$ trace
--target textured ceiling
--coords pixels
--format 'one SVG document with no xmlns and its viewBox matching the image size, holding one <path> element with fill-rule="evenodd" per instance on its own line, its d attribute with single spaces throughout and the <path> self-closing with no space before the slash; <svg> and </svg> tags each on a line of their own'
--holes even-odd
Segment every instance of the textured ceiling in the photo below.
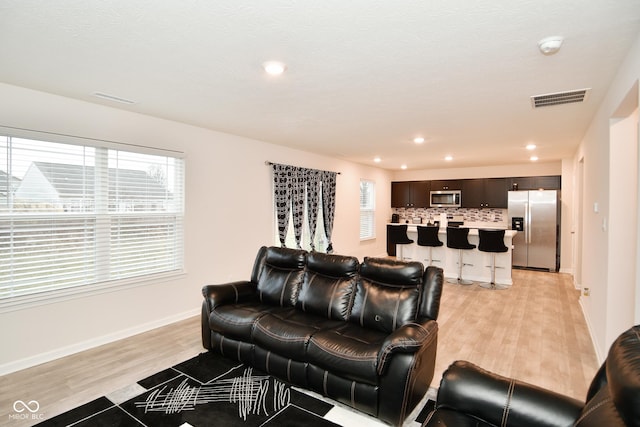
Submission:
<svg viewBox="0 0 640 427">
<path fill-rule="evenodd" d="M 377 155 L 383 159 L 379 166 L 395 170 L 404 162 L 411 169 L 480 166 L 528 162 L 524 145 L 535 142 L 541 163 L 572 156 L 619 66 L 640 31 L 640 0 L 490 0 L 404 1 L 360 0 L 338 1 L 217 0 L 211 1 L 0 0 L 0 81 L 11 84 L 120 108 L 367 164 Z M 585 103 L 532 109 L 529 96 L 585 88 L 593 88 Z M 553 34 L 566 38 L 558 54 L 544 57 L 537 49 L 537 41 Z M 286 62 L 288 71 L 280 78 L 265 77 L 260 65 L 271 58 Z M 133 105 L 118 104 L 91 96 L 97 91 L 136 101 Z M 420 134 L 428 140 L 418 147 L 411 140 Z M 453 162 L 443 162 L 444 155 L 453 155 Z"/>
</svg>

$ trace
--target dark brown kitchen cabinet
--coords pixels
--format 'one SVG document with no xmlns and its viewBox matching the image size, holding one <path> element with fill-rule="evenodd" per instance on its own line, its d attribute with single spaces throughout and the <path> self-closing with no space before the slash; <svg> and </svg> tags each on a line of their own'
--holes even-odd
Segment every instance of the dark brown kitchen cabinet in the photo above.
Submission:
<svg viewBox="0 0 640 427">
<path fill-rule="evenodd" d="M 392 207 L 417 208 L 424 208 L 429 207 L 429 192 L 430 190 L 429 181 L 407 181 L 403 182 L 391 182 L 391 199 Z"/>
<path fill-rule="evenodd" d="M 561 176 L 538 176 L 533 178 L 534 189 L 557 190 L 561 189 Z"/>
<path fill-rule="evenodd" d="M 561 175 L 554 175 L 552 176 L 543 176 L 521 177 L 508 178 L 507 186 L 508 190 L 535 190 L 539 189 L 552 190 L 557 190 L 561 189 Z"/>
<path fill-rule="evenodd" d="M 527 190 L 531 189 L 532 183 L 532 177 L 513 177 L 511 178 L 507 178 L 508 181 L 507 184 L 508 191 Z"/>
<path fill-rule="evenodd" d="M 430 187 L 430 191 L 447 190 L 462 190 L 462 184 L 463 180 L 432 180 Z"/>
<path fill-rule="evenodd" d="M 508 201 L 507 184 L 507 179 L 503 178 L 486 178 L 484 179 L 467 179 L 462 181 L 462 194 L 461 207 L 468 208 L 507 208 Z"/>
<path fill-rule="evenodd" d="M 466 208 L 479 208 L 484 202 L 484 179 L 467 179 L 463 181 L 461 197 L 461 207 Z"/>
<path fill-rule="evenodd" d="M 497 208 L 508 208 L 508 201 L 507 180 L 504 178 L 485 178 L 484 194 L 485 196 L 484 203 L 485 205 L 480 207 Z"/>
<path fill-rule="evenodd" d="M 411 193 L 410 182 L 391 182 L 391 205 L 396 208 L 403 207 L 407 207 L 411 200 Z"/>
</svg>

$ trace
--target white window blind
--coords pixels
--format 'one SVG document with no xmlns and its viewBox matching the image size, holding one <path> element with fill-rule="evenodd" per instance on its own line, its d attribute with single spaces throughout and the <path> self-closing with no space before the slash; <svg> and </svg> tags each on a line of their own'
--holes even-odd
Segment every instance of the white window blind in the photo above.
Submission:
<svg viewBox="0 0 640 427">
<path fill-rule="evenodd" d="M 31 301 L 53 293 L 75 293 L 113 285 L 120 281 L 183 271 L 183 161 L 180 157 L 135 152 L 92 145 L 80 145 L 0 135 L 0 308 Z"/>
<path fill-rule="evenodd" d="M 375 238 L 375 182 L 368 180 L 360 180 L 360 239 L 363 240 Z"/>
</svg>

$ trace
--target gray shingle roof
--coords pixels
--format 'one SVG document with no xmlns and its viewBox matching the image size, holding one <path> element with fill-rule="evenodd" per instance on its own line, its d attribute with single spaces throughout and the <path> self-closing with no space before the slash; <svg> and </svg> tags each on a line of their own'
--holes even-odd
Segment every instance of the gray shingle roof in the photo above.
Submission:
<svg viewBox="0 0 640 427">
<path fill-rule="evenodd" d="M 93 194 L 95 168 L 91 166 L 74 165 L 70 164 L 41 162 L 34 162 L 34 164 L 51 184 L 61 197 L 66 198 L 79 197 L 84 194 Z M 152 199 L 156 200 L 165 198 L 167 194 L 165 187 L 146 172 L 141 170 L 119 169 L 109 168 L 109 199 L 123 199 L 146 200 Z"/>
</svg>

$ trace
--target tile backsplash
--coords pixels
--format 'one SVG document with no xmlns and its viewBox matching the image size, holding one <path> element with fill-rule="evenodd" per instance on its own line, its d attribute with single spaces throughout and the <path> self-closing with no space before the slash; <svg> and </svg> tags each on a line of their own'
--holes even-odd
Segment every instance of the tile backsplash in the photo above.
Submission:
<svg viewBox="0 0 640 427">
<path fill-rule="evenodd" d="M 448 215 L 462 216 L 464 221 L 475 222 L 492 222 L 501 223 L 507 221 L 507 209 L 493 209 L 487 208 L 481 209 L 459 208 L 392 208 L 393 213 L 399 215 L 401 222 L 416 217 L 421 217 L 424 224 L 430 220 L 438 220 L 442 212 Z"/>
</svg>

